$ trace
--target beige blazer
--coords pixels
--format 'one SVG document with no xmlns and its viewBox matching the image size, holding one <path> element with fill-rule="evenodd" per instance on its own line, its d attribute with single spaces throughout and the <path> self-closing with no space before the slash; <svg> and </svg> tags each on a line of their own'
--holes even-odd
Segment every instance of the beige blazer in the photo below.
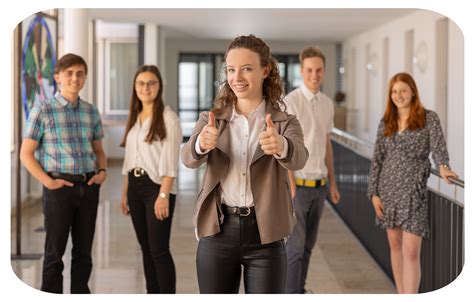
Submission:
<svg viewBox="0 0 474 302">
<path fill-rule="evenodd" d="M 292 229 L 296 222 L 296 218 L 294 214 L 289 186 L 287 169 L 298 170 L 303 168 L 308 158 L 309 154 L 305 146 L 302 129 L 296 117 L 283 112 L 267 103 L 266 112 L 271 114 L 273 122 L 278 133 L 286 138 L 288 142 L 288 158 L 277 160 L 274 156 L 266 155 L 261 148 L 259 143 L 253 156 L 250 168 L 251 188 L 254 199 L 255 212 L 260 235 L 261 243 L 265 244 L 279 240 L 291 234 Z M 208 123 L 208 112 L 201 113 L 192 135 L 181 151 L 181 157 L 184 165 L 190 168 L 197 168 L 206 162 L 207 165 L 201 189 L 198 195 L 195 214 L 192 221 L 197 228 L 197 234 L 199 238 L 210 236 L 220 232 L 220 225 L 223 221 L 223 215 L 221 205 L 220 181 L 227 172 L 229 166 L 230 132 L 227 126 L 232 114 L 232 108 L 228 108 L 221 114 L 216 115 L 216 126 L 218 130 L 218 139 L 216 148 L 205 155 L 196 154 L 195 145 L 197 138 L 201 131 Z"/>
</svg>

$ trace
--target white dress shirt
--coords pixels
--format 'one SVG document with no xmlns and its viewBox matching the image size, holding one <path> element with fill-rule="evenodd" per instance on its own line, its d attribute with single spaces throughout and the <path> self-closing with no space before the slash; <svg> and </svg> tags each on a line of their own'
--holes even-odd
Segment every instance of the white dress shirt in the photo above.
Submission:
<svg viewBox="0 0 474 302">
<path fill-rule="evenodd" d="M 166 136 L 164 140 L 155 140 L 150 144 L 145 141 L 150 129 L 152 117 L 147 118 L 141 125 L 139 118 L 127 135 L 125 150 L 125 157 L 121 174 L 126 175 L 134 168 L 143 168 L 148 174 L 151 180 L 160 185 L 164 176 L 173 177 L 178 177 L 178 167 L 180 147 L 182 140 L 182 132 L 178 116 L 171 110 L 169 106 L 165 106 L 163 114 L 166 130 Z M 177 180 L 174 180 L 171 190 L 171 194 L 177 194 Z"/>
<path fill-rule="evenodd" d="M 326 95 L 319 91 L 315 94 L 310 91 L 303 83 L 300 87 L 294 90 L 286 96 L 287 112 L 296 116 L 300 122 L 303 132 L 305 145 L 309 152 L 309 158 L 304 168 L 294 172 L 295 177 L 307 179 L 319 179 L 327 177 L 328 172 L 325 161 L 326 151 L 327 137 L 334 125 L 334 105 L 331 99 Z"/>
<path fill-rule="evenodd" d="M 257 148 L 260 148 L 259 141 L 259 135 L 266 127 L 265 116 L 266 102 L 262 101 L 260 105 L 255 110 L 249 114 L 247 119 L 244 115 L 238 114 L 234 106 L 230 121 L 228 125 L 230 133 L 230 163 L 229 168 L 227 173 L 220 182 L 223 203 L 229 206 L 236 206 L 241 207 L 246 206 L 250 207 L 254 205 L 254 201 L 250 181 L 250 164 Z M 288 142 L 284 138 L 284 149 L 281 156 L 274 155 L 278 160 L 287 157 L 288 147 Z M 200 139 L 199 135 L 195 145 L 196 152 L 199 154 L 204 154 L 211 151 L 202 152 L 199 145 Z"/>
</svg>

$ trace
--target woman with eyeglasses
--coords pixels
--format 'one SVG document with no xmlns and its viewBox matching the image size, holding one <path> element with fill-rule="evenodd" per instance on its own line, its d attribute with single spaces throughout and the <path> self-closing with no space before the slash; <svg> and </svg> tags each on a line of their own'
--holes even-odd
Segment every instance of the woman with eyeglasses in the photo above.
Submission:
<svg viewBox="0 0 474 302">
<path fill-rule="evenodd" d="M 179 150 L 182 139 L 182 133 L 178 117 L 163 101 L 163 83 L 161 75 L 157 67 L 152 65 L 143 65 L 137 71 L 134 78 L 128 119 L 124 136 L 121 146 L 125 148 L 125 158 L 122 169 L 123 181 L 121 208 L 124 215 L 131 215 L 133 225 L 142 251 L 147 293 L 176 293 L 176 276 L 174 263 L 169 248 L 169 244 L 173 213 L 175 205 L 177 189 L 175 179 L 178 173 Z"/>
<path fill-rule="evenodd" d="M 284 238 L 289 236 L 295 223 L 295 218 L 289 189 L 287 169 L 296 170 L 303 168 L 308 158 L 308 151 L 305 147 L 302 129 L 296 117 L 283 111 L 284 105 L 282 99 L 283 89 L 277 63 L 270 53 L 270 49 L 263 40 L 253 35 L 236 37 L 229 46 L 225 55 L 225 72 L 226 80 L 215 101 L 213 110 L 201 114 L 192 135 L 182 150 L 182 161 L 188 167 L 197 168 L 206 162 L 206 171 L 198 198 L 194 221 L 199 242 L 197 254 L 197 270 L 200 293 L 238 293 L 243 267 L 243 280 L 246 293 L 284 293 L 287 267 Z"/>
</svg>

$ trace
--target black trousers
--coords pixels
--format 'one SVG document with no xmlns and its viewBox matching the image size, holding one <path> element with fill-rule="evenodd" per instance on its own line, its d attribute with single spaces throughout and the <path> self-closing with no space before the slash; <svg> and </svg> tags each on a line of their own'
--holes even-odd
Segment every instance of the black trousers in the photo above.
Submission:
<svg viewBox="0 0 474 302">
<path fill-rule="evenodd" d="M 65 186 L 56 190 L 50 190 L 45 187 L 43 189 L 43 203 L 44 223 L 46 231 L 45 250 L 44 255 L 41 290 L 53 293 L 63 293 L 63 277 L 62 273 L 64 265 L 62 260 L 70 232 L 72 239 L 71 280 L 70 293 L 90 293 L 88 282 L 92 268 L 92 262 L 91 253 L 96 221 L 97 212 L 99 197 L 99 185 L 94 184 L 90 186 L 83 182 L 74 182 L 74 187 L 69 187 Z"/>
<path fill-rule="evenodd" d="M 160 186 L 152 181 L 147 175 L 136 177 L 130 172 L 128 179 L 129 183 L 127 197 L 131 216 L 134 228 L 142 251 L 143 259 L 143 266 L 145 274 L 147 293 L 176 293 L 176 275 L 174 262 L 170 252 L 169 245 L 172 220 L 175 205 L 176 195 L 170 193 L 169 202 L 169 217 L 161 221 L 156 218 L 154 211 L 154 204 L 160 191 Z"/>
<path fill-rule="evenodd" d="M 285 288 L 287 262 L 283 239 L 267 244 L 261 244 L 256 218 L 254 212 L 248 216 L 242 216 L 231 214 L 225 214 L 224 221 L 221 227 L 221 232 L 213 236 L 201 238 L 199 242 L 197 254 L 197 270 L 200 293 L 238 293 L 240 284 L 242 267 L 245 293 L 283 293 Z"/>
</svg>

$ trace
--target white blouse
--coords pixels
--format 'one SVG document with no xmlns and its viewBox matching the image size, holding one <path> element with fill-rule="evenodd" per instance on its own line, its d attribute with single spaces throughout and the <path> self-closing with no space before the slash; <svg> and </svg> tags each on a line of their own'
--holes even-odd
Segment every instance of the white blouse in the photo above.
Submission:
<svg viewBox="0 0 474 302">
<path fill-rule="evenodd" d="M 230 140 L 230 155 L 229 153 L 230 162 L 229 169 L 220 182 L 222 194 L 222 202 L 228 206 L 249 207 L 254 206 L 254 201 L 251 188 L 250 175 L 250 165 L 257 148 L 261 148 L 259 141 L 259 135 L 266 127 L 265 116 L 266 102 L 262 101 L 260 105 L 252 112 L 248 114 L 248 119 L 243 115 L 238 114 L 234 107 L 232 112 L 232 116 L 229 122 Z M 286 158 L 288 151 L 288 142 L 284 138 L 284 149 L 281 156 L 273 155 L 277 159 Z M 195 145 L 195 149 L 198 154 L 205 154 L 211 151 L 203 152 L 199 148 L 200 139 L 200 134 Z"/>
<path fill-rule="evenodd" d="M 125 149 L 125 157 L 122 169 L 122 174 L 127 175 L 129 171 L 137 167 L 145 169 L 152 181 L 160 185 L 164 176 L 173 177 L 178 177 L 178 165 L 179 161 L 180 147 L 183 137 L 179 119 L 169 106 L 165 106 L 163 116 L 167 133 L 164 140 L 154 140 L 151 144 L 145 141 L 150 129 L 152 117 L 147 118 L 141 125 L 139 118 L 127 135 Z M 177 179 L 172 184 L 171 193 L 177 194 Z"/>
</svg>

